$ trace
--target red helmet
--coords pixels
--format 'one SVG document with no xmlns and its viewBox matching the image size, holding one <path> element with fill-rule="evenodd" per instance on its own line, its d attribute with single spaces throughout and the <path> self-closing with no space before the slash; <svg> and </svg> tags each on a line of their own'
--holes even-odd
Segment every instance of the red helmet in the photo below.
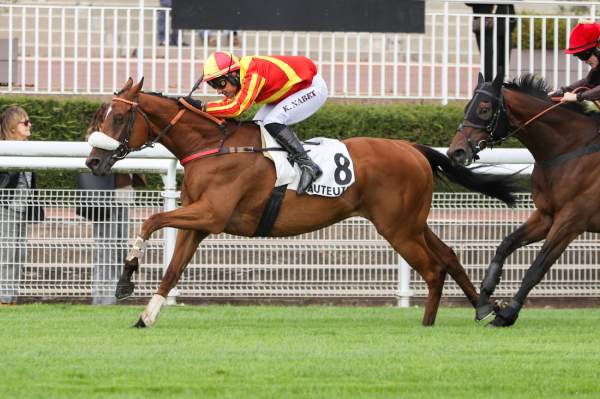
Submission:
<svg viewBox="0 0 600 399">
<path fill-rule="evenodd" d="M 591 22 L 586 22 L 578 23 L 572 31 L 569 38 L 569 47 L 563 51 L 568 54 L 574 54 L 593 48 L 598 44 L 598 40 L 600 36 L 600 23 Z"/>
</svg>

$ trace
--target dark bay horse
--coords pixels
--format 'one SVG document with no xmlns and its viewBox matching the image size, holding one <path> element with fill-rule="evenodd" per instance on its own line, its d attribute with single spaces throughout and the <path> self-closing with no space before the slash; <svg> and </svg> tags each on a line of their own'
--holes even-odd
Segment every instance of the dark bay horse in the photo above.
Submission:
<svg viewBox="0 0 600 399">
<path fill-rule="evenodd" d="M 432 198 L 434 174 L 444 176 L 469 188 L 498 198 L 509 204 L 514 203 L 510 183 L 504 178 L 474 173 L 464 167 L 454 166 L 446 156 L 428 147 L 397 140 L 366 138 L 355 138 L 344 141 L 354 161 L 356 181 L 341 197 L 334 198 L 299 196 L 293 191 L 286 191 L 279 215 L 270 236 L 289 236 L 316 230 L 352 216 L 361 216 L 370 220 L 379 232 L 393 247 L 424 279 L 429 289 L 422 324 L 431 326 L 435 320 L 445 278 L 447 273 L 457 282 L 473 306 L 478 302 L 478 295 L 454 252 L 431 231 L 427 224 Z M 275 175 L 273 164 L 260 153 L 250 151 L 227 155 L 202 157 L 185 164 L 181 193 L 182 208 L 154 214 L 145 221 L 128 257 L 117 290 L 117 297 L 124 298 L 133 292 L 132 275 L 137 268 L 146 241 L 154 231 L 166 227 L 178 228 L 175 251 L 158 289 L 135 326 L 144 327 L 154 324 L 167 294 L 175 285 L 200 243 L 208 234 L 225 232 L 243 236 L 253 236 L 274 185 Z M 141 91 L 143 79 L 136 85 L 130 80 L 112 101 L 112 106 L 103 123 L 99 141 L 94 146 L 86 162 L 94 174 L 107 174 L 115 161 L 157 139 L 180 160 L 195 154 L 210 154 L 220 149 L 261 146 L 259 128 L 252 122 L 220 121 L 201 111 L 188 110 L 176 99 Z"/>
<path fill-rule="evenodd" d="M 600 181 L 597 176 L 600 169 L 600 141 L 596 120 L 585 114 L 578 104 L 561 104 L 556 106 L 548 96 L 548 88 L 543 80 L 528 74 L 504 84 L 499 77 L 492 82 L 483 82 L 481 75 L 473 97 L 467 106 L 464 119 L 448 150 L 449 157 L 457 163 L 464 165 L 470 163 L 482 148 L 503 142 L 508 136 L 514 136 L 529 149 L 535 160 L 535 164 L 531 179 L 532 194 L 536 209 L 524 224 L 504 239 L 497 249 L 482 281 L 476 319 L 481 320 L 494 313 L 489 299 L 499 282 L 505 259 L 518 248 L 541 240 L 546 239 L 538 255 L 525 274 L 520 288 L 508 306 L 496 312 L 495 319 L 488 325 L 495 326 L 509 326 L 514 324 L 529 292 L 539 282 L 572 240 L 582 232 L 600 232 Z"/>
</svg>

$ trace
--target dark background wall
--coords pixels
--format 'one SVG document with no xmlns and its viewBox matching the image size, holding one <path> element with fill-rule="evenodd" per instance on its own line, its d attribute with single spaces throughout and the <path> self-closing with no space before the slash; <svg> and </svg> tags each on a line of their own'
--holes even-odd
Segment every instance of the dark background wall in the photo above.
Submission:
<svg viewBox="0 0 600 399">
<path fill-rule="evenodd" d="M 173 29 L 210 29 L 255 30 L 308 31 L 405 32 L 424 33 L 424 23 L 425 7 L 424 0 L 295 0 L 224 1 L 214 1 L 172 0 Z"/>
</svg>

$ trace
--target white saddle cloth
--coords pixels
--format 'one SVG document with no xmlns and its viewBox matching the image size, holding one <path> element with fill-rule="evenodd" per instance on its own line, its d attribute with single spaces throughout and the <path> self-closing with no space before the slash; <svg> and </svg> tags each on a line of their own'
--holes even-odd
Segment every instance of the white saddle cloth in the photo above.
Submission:
<svg viewBox="0 0 600 399">
<path fill-rule="evenodd" d="M 355 177 L 352 160 L 345 144 L 337 140 L 317 136 L 303 143 L 311 159 L 320 166 L 323 171 L 323 175 L 313 182 L 312 186 L 307 189 L 307 194 L 331 197 L 341 196 L 355 181 Z M 274 162 L 277 178 L 274 186 L 288 185 L 287 189 L 296 190 L 301 176 L 301 171 L 297 164 L 292 165 L 288 159 L 288 153 L 284 151 L 267 151 L 263 154 Z M 261 124 L 262 147 L 273 148 L 282 148 Z"/>
</svg>

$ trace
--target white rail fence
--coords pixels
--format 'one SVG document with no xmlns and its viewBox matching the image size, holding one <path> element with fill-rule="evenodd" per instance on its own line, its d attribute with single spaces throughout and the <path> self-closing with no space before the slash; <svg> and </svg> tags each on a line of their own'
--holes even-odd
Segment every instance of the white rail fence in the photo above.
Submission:
<svg viewBox="0 0 600 399">
<path fill-rule="evenodd" d="M 475 16 L 458 0 L 427 1 L 425 34 L 390 34 L 378 33 L 242 31 L 237 33 L 218 31 L 216 43 L 209 42 L 206 31 L 178 31 L 178 45 L 172 46 L 167 42 L 161 46 L 157 38 L 159 13 L 167 13 L 165 28 L 168 39 L 170 10 L 158 7 L 77 6 L 6 4 L 0 5 L 0 74 L 0 93 L 108 95 L 119 89 L 129 76 L 145 77 L 145 88 L 173 95 L 186 94 L 198 76 L 204 59 L 215 49 L 228 49 L 240 55 L 261 53 L 309 56 L 315 60 L 330 89 L 331 98 L 431 99 L 444 101 L 470 98 L 478 72 L 485 69 L 484 54 L 478 50 L 472 27 Z M 516 22 L 514 40 L 506 36 L 506 44 L 513 43 L 513 50 L 506 49 L 505 75 L 510 78 L 529 71 L 544 76 L 555 87 L 569 83 L 586 73 L 581 63 L 561 52 L 567 45 L 567 34 L 581 17 L 596 18 L 600 3 L 595 1 L 525 1 L 515 1 L 520 14 L 509 17 Z M 508 26 L 511 21 L 507 17 L 493 16 L 493 36 L 502 25 Z M 204 86 L 199 94 L 215 94 Z M 485 42 L 486 29 L 481 29 L 481 42 Z M 500 0 L 494 3 L 514 3 Z"/>
<path fill-rule="evenodd" d="M 353 218 L 316 232 L 288 238 L 241 238 L 224 234 L 210 236 L 201 245 L 178 285 L 179 296 L 200 298 L 301 297 L 398 297 L 405 306 L 409 298 L 426 296 L 426 286 L 418 275 L 406 266 L 366 219 Z M 117 170 L 162 172 L 165 177 L 166 191 L 136 191 L 134 200 L 124 203 L 115 199 L 110 192 L 102 192 L 94 199 L 88 200 L 77 190 L 39 190 L 38 195 L 47 216 L 43 223 L 29 224 L 26 241 L 18 243 L 10 239 L 0 241 L 0 250 L 20 245 L 26 252 L 18 283 L 19 295 L 34 297 L 90 297 L 95 252 L 100 244 L 106 250 L 125 253 L 144 221 L 150 214 L 174 207 L 174 161 L 164 149 L 157 148 L 116 163 Z M 518 206 L 510 210 L 495 200 L 468 193 L 436 193 L 429 222 L 434 231 L 455 250 L 473 281 L 478 284 L 501 239 L 523 222 L 533 208 L 529 195 L 520 195 Z M 600 242 L 596 235 L 584 234 L 567 249 L 541 284 L 532 291 L 533 296 L 552 296 L 591 297 L 600 295 Z M 85 143 L 61 143 L 61 147 L 32 142 L 28 143 L 10 143 L 12 147 L 0 147 L 0 168 L 5 169 L 84 169 L 83 156 L 89 149 Z M 155 291 L 172 250 L 173 235 L 160 231 L 152 236 L 140 271 L 136 276 L 136 296 L 147 296 Z M 95 235 L 99 228 L 75 213 L 75 207 L 105 204 L 114 208 L 128 208 L 129 216 L 126 222 L 127 240 L 103 239 Z M 507 260 L 498 295 L 511 295 L 520 284 L 524 271 L 532 262 L 541 245 L 536 244 L 520 250 Z M 527 160 L 522 151 L 485 150 L 482 154 L 485 162 L 493 159 L 506 161 L 512 151 L 517 164 Z M 450 297 L 463 296 L 456 284 L 449 280 L 443 295 Z M 99 230 L 114 228 L 109 221 Z M 12 223 L 1 219 L 0 223 Z"/>
</svg>

